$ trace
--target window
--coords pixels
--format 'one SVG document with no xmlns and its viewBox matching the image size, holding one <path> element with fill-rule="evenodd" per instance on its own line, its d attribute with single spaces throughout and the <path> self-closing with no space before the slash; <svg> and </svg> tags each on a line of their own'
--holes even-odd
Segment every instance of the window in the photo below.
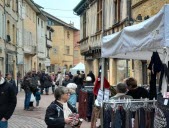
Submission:
<svg viewBox="0 0 169 128">
<path fill-rule="evenodd" d="M 67 38 L 69 39 L 70 38 L 70 34 L 68 30 L 67 32 Z"/>
<path fill-rule="evenodd" d="M 33 11 L 33 20 L 35 23 L 36 19 L 36 15 Z"/>
<path fill-rule="evenodd" d="M 121 0 L 115 0 L 114 2 L 115 8 L 115 12 L 114 10 L 115 16 L 115 23 L 119 22 L 121 19 L 120 20 L 121 14 L 120 13 L 121 9 L 120 11 L 121 5 Z"/>
<path fill-rule="evenodd" d="M 83 18 L 83 38 L 87 37 L 86 36 L 86 13 L 84 13 Z"/>
<path fill-rule="evenodd" d="M 12 10 L 15 11 L 15 6 L 16 0 L 12 0 Z"/>
<path fill-rule="evenodd" d="M 7 35 L 10 35 L 10 23 L 8 19 L 7 24 Z"/>
<path fill-rule="evenodd" d="M 41 21 L 41 26 L 43 29 L 43 21 Z"/>
<path fill-rule="evenodd" d="M 70 46 L 65 46 L 65 54 L 69 55 L 70 53 Z"/>
<path fill-rule="evenodd" d="M 100 31 L 102 28 L 102 0 L 98 0 L 97 7 L 97 31 Z"/>
<path fill-rule="evenodd" d="M 52 38 L 52 34 L 50 30 L 49 32 L 49 40 L 52 40 L 51 36 Z"/>
<path fill-rule="evenodd" d="M 76 50 L 74 52 L 74 58 L 78 58 L 79 56 L 79 52 L 80 51 Z"/>
<path fill-rule="evenodd" d="M 13 27 L 12 32 L 13 30 L 13 43 L 16 44 L 16 34 L 15 25 L 11 26 Z"/>
</svg>

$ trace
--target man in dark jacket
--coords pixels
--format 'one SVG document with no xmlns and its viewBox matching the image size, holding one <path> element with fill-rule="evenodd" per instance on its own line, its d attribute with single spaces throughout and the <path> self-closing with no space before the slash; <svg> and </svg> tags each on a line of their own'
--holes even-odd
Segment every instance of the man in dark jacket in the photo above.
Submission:
<svg viewBox="0 0 169 128">
<path fill-rule="evenodd" d="M 17 96 L 18 90 L 18 86 L 16 86 L 15 80 L 12 79 L 12 75 L 9 73 L 7 73 L 6 76 L 6 81 L 11 84 L 15 91 L 15 92 Z"/>
<path fill-rule="evenodd" d="M 62 81 L 62 86 L 66 87 L 68 85 L 66 84 L 72 83 L 74 82 L 70 79 L 69 74 L 65 74 L 65 78 L 63 82 Z"/>
<path fill-rule="evenodd" d="M 95 76 L 92 71 L 89 71 L 89 74 L 86 75 L 89 76 L 92 78 L 92 83 L 96 82 L 95 81 Z"/>
<path fill-rule="evenodd" d="M 1 70 L 0 72 L 0 128 L 7 128 L 8 126 L 8 120 L 12 115 L 15 109 L 16 105 L 17 102 L 16 97 L 15 91 L 11 84 L 6 81 L 5 78 L 2 77 Z"/>
</svg>

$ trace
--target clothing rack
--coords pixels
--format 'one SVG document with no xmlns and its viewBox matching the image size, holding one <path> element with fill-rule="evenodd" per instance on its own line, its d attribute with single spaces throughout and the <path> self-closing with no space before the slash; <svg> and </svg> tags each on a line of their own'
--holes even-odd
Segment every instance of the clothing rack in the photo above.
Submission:
<svg viewBox="0 0 169 128">
<path fill-rule="evenodd" d="M 132 103 L 155 103 L 158 101 L 154 99 L 156 98 L 152 99 L 154 100 L 150 100 L 146 98 L 147 99 L 121 99 L 115 100 L 111 100 L 107 102 L 103 102 L 103 103 L 110 104 L 117 104 L 120 103 L 118 104 Z"/>
<path fill-rule="evenodd" d="M 83 88 L 94 88 L 94 86 L 86 86 Z"/>
</svg>

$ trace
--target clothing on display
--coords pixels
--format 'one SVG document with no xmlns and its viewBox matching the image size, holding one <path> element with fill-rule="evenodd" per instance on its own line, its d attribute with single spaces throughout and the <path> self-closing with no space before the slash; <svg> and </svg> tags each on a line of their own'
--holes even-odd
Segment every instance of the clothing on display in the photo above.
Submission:
<svg viewBox="0 0 169 128">
<path fill-rule="evenodd" d="M 149 101 L 151 100 L 132 100 L 124 99 L 122 100 L 114 100 L 110 102 L 104 104 L 103 108 L 103 116 L 104 128 L 154 128 L 154 118 L 151 117 L 154 117 L 155 109 L 155 105 L 156 101 L 155 100 Z M 94 127 L 93 127 L 91 128 L 96 128 Z M 116 102 L 117 101 L 119 102 Z"/>
<path fill-rule="evenodd" d="M 94 100 L 93 88 L 84 88 L 80 90 L 79 95 L 79 108 L 78 106 L 79 117 L 84 119 L 88 119 L 89 122 L 91 120 L 92 112 L 93 108 Z"/>
</svg>

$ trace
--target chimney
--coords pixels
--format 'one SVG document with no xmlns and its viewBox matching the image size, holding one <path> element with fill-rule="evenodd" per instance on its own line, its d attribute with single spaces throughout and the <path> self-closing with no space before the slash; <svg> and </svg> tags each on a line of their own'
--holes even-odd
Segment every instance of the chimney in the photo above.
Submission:
<svg viewBox="0 0 169 128">
<path fill-rule="evenodd" d="M 74 27 L 74 22 L 69 21 L 71 22 L 68 24 Z"/>
</svg>

